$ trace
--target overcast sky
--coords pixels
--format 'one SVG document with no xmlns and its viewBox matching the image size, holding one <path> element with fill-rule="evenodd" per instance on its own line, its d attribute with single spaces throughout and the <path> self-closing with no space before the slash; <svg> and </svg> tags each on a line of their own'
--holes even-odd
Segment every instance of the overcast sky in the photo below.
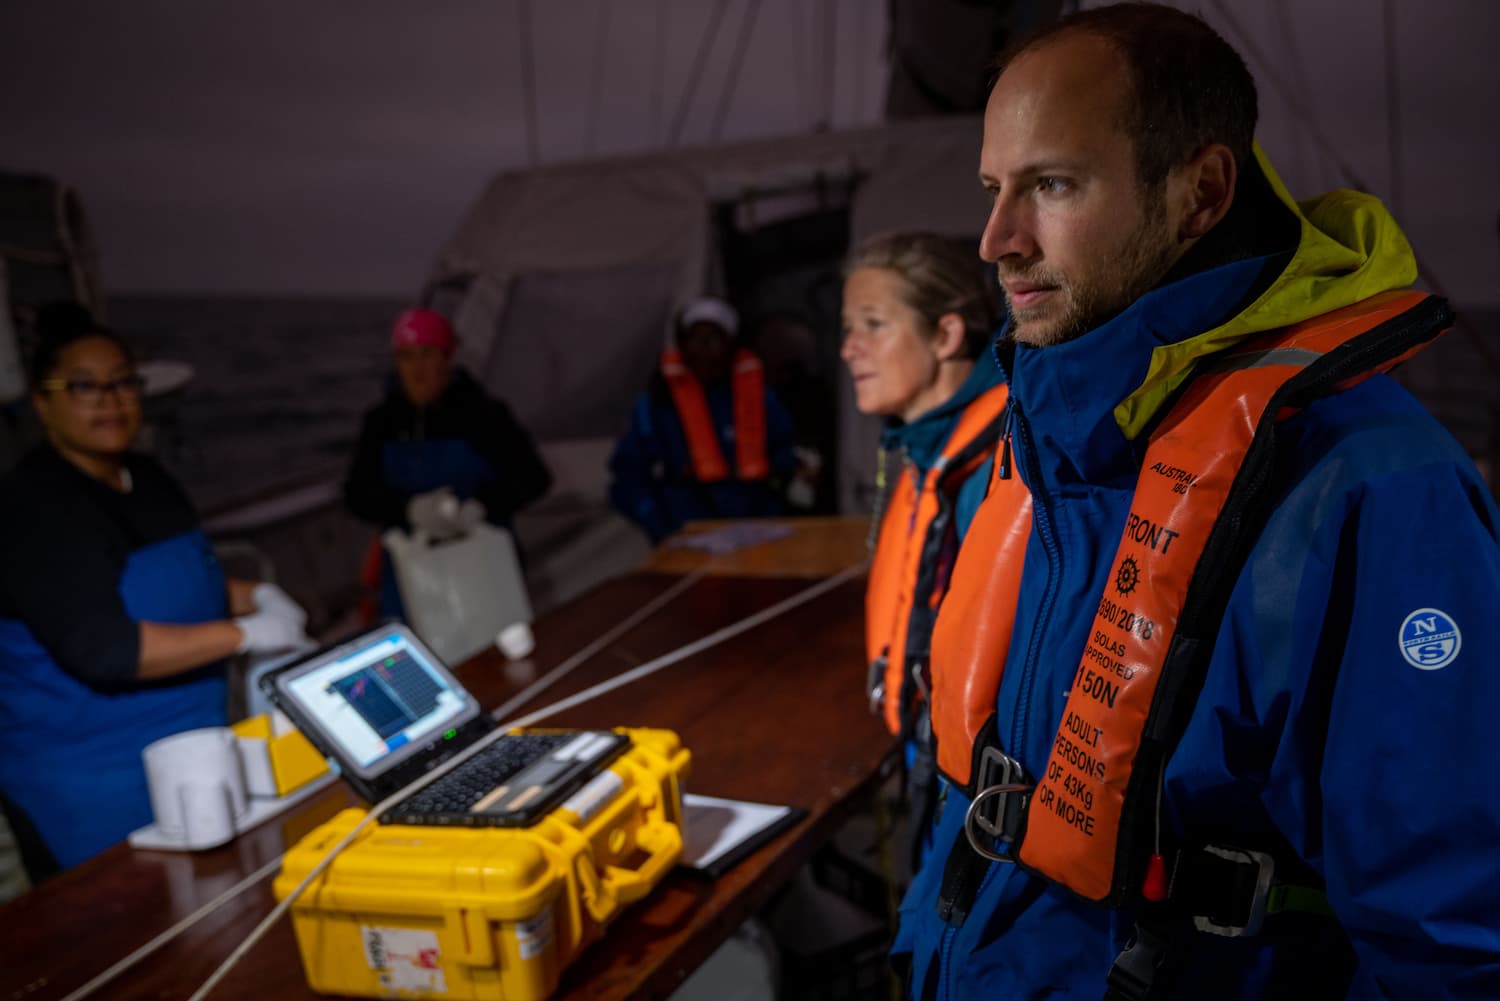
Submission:
<svg viewBox="0 0 1500 1001">
<path fill-rule="evenodd" d="M 439 247 L 492 173 L 530 163 L 516 1 L 266 0 L 253 4 L 51 0 L 44 4 L 7 4 L 0 18 L 0 166 L 51 173 L 78 188 L 95 224 L 108 291 L 404 296 L 419 287 Z M 1263 141 L 1298 196 L 1347 182 L 1278 95 L 1279 84 L 1298 87 L 1319 131 L 1369 188 L 1393 202 L 1419 252 L 1459 303 L 1500 305 L 1500 115 L 1499 4 L 1488 0 L 1394 0 L 1397 76 L 1388 75 L 1382 0 L 1178 0 L 1202 12 L 1244 50 L 1262 86 Z M 531 9 L 537 119 L 536 156 L 553 161 L 687 144 L 805 132 L 824 119 L 836 127 L 877 122 L 884 86 L 884 0 L 832 0 L 833 41 L 820 38 L 819 5 L 805 0 L 731 0 L 706 70 L 685 101 L 685 86 L 714 5 L 700 0 L 532 0 Z M 726 97 L 727 68 L 750 9 L 758 10 L 738 84 Z M 1393 174 L 1387 99 L 1392 78 L 1399 94 L 1401 152 Z"/>
</svg>

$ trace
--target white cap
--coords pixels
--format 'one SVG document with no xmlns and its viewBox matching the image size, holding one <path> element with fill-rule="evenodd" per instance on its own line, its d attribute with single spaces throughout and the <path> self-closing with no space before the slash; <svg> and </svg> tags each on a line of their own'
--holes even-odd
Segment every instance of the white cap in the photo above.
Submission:
<svg viewBox="0 0 1500 1001">
<path fill-rule="evenodd" d="M 534 638 L 530 625 L 525 622 L 519 622 L 503 628 L 496 637 L 496 645 L 507 658 L 515 660 L 527 657 L 535 648 Z"/>
<path fill-rule="evenodd" d="M 703 297 L 691 301 L 684 306 L 680 315 L 680 326 L 686 329 L 699 322 L 707 322 L 715 324 L 728 333 L 731 338 L 738 333 L 739 319 L 737 311 L 728 303 L 721 299 L 710 297 Z"/>
</svg>

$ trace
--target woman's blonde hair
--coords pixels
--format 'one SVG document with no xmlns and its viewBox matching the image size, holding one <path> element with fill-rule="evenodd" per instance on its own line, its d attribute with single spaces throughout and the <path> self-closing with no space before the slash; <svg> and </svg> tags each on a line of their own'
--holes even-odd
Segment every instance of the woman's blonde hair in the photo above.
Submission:
<svg viewBox="0 0 1500 1001">
<path fill-rule="evenodd" d="M 846 277 L 859 268 L 871 267 L 889 270 L 899 275 L 904 283 L 903 301 L 922 317 L 929 331 L 934 331 L 941 317 L 950 313 L 958 315 L 964 324 L 964 358 L 976 358 L 991 341 L 996 327 L 998 310 L 995 290 L 976 254 L 962 250 L 958 242 L 933 233 L 905 231 L 877 235 L 866 240 L 856 248 L 847 261 L 844 271 Z"/>
</svg>

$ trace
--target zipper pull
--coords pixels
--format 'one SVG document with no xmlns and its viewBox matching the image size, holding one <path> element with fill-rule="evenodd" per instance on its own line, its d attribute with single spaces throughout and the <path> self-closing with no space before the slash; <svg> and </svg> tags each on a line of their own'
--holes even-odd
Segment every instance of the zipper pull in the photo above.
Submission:
<svg viewBox="0 0 1500 1001">
<path fill-rule="evenodd" d="M 1007 403 L 1003 419 L 1003 425 L 1001 437 L 1001 449 L 997 475 L 1001 479 L 1008 480 L 1011 476 L 1012 444 L 1011 445 L 1012 417 L 1013 412 L 1011 406 Z"/>
</svg>

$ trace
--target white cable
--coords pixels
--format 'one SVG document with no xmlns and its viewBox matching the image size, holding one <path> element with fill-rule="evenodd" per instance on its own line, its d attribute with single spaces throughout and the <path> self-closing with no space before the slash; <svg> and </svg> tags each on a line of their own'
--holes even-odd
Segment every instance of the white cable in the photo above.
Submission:
<svg viewBox="0 0 1500 1001">
<path fill-rule="evenodd" d="M 62 1001 L 78 1001 L 156 950 L 185 930 L 249 887 L 258 883 L 279 868 L 283 857 L 279 856 L 264 866 L 126 956 L 66 996 Z"/>
<path fill-rule="evenodd" d="M 271 911 L 188 1000 L 202 1001 L 287 910 L 312 882 L 327 869 L 335 857 L 383 812 L 453 769 L 505 734 L 507 728 L 523 726 L 604 694 L 663 669 L 736 636 L 816 598 L 864 572 L 867 563 L 856 564 L 755 614 L 612 679 L 503 725 L 443 764 L 371 808 L 364 818 L 320 860 L 300 883 Z"/>
<path fill-rule="evenodd" d="M 574 654 L 543 677 L 500 707 L 493 714 L 496 718 L 531 699 L 654 613 L 703 577 L 710 567 L 703 566 L 682 577 L 669 588 Z M 79 1001 L 122 973 L 247 889 L 259 883 L 278 869 L 285 855 L 278 855 L 275 859 L 113 965 L 64 998 L 63 1001 Z M 446 771 L 446 767 L 432 772 L 432 779 Z M 488 737 L 480 744 L 488 744 L 494 737 Z"/>
<path fill-rule="evenodd" d="M 446 761 L 371 807 L 363 819 L 322 858 L 299 884 L 282 900 L 271 911 L 188 1000 L 195 1001 L 205 998 L 242 957 L 258 942 L 281 915 L 285 913 L 304 891 L 354 839 L 387 810 L 450 772 L 505 735 L 504 731 L 497 728 Z"/>
<path fill-rule="evenodd" d="M 502 724 L 503 728 L 523 727 L 636 681 L 741 634 L 824 594 L 865 571 L 868 563 L 861 563 L 850 567 L 763 610 L 614 678 L 538 710 Z"/>
<path fill-rule="evenodd" d="M 706 564 L 681 578 L 671 587 L 587 645 L 545 675 L 492 711 L 492 718 L 498 720 L 525 704 L 611 643 L 672 600 L 703 577 L 709 568 Z"/>
</svg>

